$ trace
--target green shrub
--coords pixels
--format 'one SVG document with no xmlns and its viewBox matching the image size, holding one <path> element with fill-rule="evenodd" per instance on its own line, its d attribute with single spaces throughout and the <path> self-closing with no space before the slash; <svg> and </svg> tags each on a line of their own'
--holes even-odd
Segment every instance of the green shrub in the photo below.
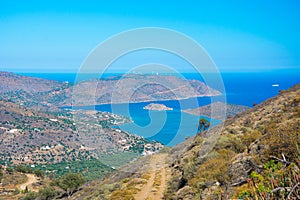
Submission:
<svg viewBox="0 0 300 200">
<path fill-rule="evenodd" d="M 113 192 L 111 196 L 110 195 L 110 200 L 135 200 L 133 194 L 130 190 L 118 190 L 114 192 Z"/>
<path fill-rule="evenodd" d="M 59 179 L 57 182 L 58 182 L 58 186 L 67 192 L 69 196 L 76 190 L 84 183 L 84 180 L 81 174 L 77 173 L 69 173 Z"/>
<path fill-rule="evenodd" d="M 20 200 L 34 200 L 38 197 L 37 196 L 35 192 L 28 192 L 25 196 L 20 198 Z"/>
<path fill-rule="evenodd" d="M 264 166 L 264 170 L 260 173 L 256 172 L 252 172 L 249 177 L 248 183 L 236 188 L 236 195 L 233 197 L 237 197 L 241 199 L 287 199 L 289 193 L 286 189 L 294 187 L 300 179 L 300 174 L 299 169 L 297 165 L 293 163 L 286 167 L 282 163 L 278 162 L 277 163 L 273 160 L 269 160 Z M 296 199 L 299 194 L 299 190 L 296 189 L 294 192 L 290 194 L 290 199 Z"/>
<path fill-rule="evenodd" d="M 18 189 L 14 189 L 16 190 L 12 193 L 15 195 L 16 195 L 20 193 L 20 190 Z"/>
<path fill-rule="evenodd" d="M 222 149 L 226 149 L 231 150 L 237 153 L 240 153 L 244 151 L 246 147 L 242 142 L 238 135 L 230 134 L 226 134 L 228 135 L 222 135 L 217 142 L 214 148 L 217 151 Z"/>
<path fill-rule="evenodd" d="M 262 143 L 265 147 L 259 157 L 262 161 L 264 163 L 268 162 L 270 158 L 270 156 L 274 156 L 280 158 L 282 158 L 282 154 L 284 154 L 286 158 L 289 162 L 293 162 L 297 163 L 299 160 L 300 151 L 299 147 L 300 141 L 300 120 L 299 120 L 295 122 L 286 121 L 288 122 L 284 124 L 284 125 L 272 127 L 268 127 L 266 136 L 262 139 Z"/>
<path fill-rule="evenodd" d="M 17 165 L 15 169 L 17 172 L 26 173 L 32 173 L 32 169 L 24 165 Z"/>
<path fill-rule="evenodd" d="M 252 131 L 241 136 L 241 140 L 243 144 L 244 145 L 248 147 L 249 145 L 262 136 L 262 133 L 256 130 L 255 130 L 253 131 Z"/>
<path fill-rule="evenodd" d="M 40 190 L 39 189 L 38 198 L 41 200 L 46 200 L 53 199 L 53 196 L 54 198 L 57 194 L 56 190 L 52 187 L 47 187 L 45 188 L 44 188 Z"/>
<path fill-rule="evenodd" d="M 36 176 L 43 178 L 45 173 L 41 170 L 35 170 L 34 173 Z"/>
<path fill-rule="evenodd" d="M 14 171 L 14 169 L 10 167 L 6 168 L 6 171 L 10 174 L 12 174 Z"/>
</svg>

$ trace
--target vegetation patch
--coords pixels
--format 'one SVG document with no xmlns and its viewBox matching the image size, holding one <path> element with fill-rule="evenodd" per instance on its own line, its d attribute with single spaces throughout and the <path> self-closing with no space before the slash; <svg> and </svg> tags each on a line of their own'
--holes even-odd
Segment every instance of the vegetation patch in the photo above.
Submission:
<svg viewBox="0 0 300 200">
<path fill-rule="evenodd" d="M 89 181 L 103 178 L 106 174 L 111 173 L 115 170 L 105 165 L 99 160 L 95 159 L 91 159 L 91 160 L 80 161 L 64 162 L 54 164 L 44 165 L 40 165 L 36 166 L 36 169 L 39 169 L 44 171 L 48 174 L 53 174 L 55 178 L 56 177 L 59 177 L 66 174 L 71 172 L 76 173 L 82 173 L 83 176 L 85 180 Z"/>
</svg>

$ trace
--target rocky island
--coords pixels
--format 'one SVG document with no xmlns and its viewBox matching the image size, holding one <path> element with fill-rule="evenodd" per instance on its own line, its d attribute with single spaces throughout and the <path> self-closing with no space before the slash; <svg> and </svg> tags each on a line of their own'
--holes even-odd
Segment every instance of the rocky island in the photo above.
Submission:
<svg viewBox="0 0 300 200">
<path fill-rule="evenodd" d="M 159 111 L 168 110 L 172 110 L 174 109 L 166 106 L 167 105 L 161 104 L 152 103 L 148 104 L 149 105 L 143 107 L 143 109 L 148 110 L 154 110 Z"/>
</svg>

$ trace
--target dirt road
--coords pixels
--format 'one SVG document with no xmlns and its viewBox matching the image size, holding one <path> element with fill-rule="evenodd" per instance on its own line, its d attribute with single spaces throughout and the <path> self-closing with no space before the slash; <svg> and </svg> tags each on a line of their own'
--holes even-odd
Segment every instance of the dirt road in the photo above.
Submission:
<svg viewBox="0 0 300 200">
<path fill-rule="evenodd" d="M 21 191 L 26 189 L 26 186 L 29 190 L 34 191 L 32 188 L 32 184 L 33 184 L 37 182 L 38 182 L 37 177 L 33 174 L 25 174 L 28 178 L 27 182 L 24 183 L 20 185 L 20 189 Z"/>
<path fill-rule="evenodd" d="M 163 193 L 166 188 L 167 184 L 167 176 L 168 172 L 167 171 L 167 167 L 165 162 L 167 155 L 168 154 L 156 154 L 151 157 L 148 174 L 150 175 L 150 177 L 148 181 L 138 193 L 134 196 L 136 200 L 161 200 L 163 196 Z"/>
</svg>

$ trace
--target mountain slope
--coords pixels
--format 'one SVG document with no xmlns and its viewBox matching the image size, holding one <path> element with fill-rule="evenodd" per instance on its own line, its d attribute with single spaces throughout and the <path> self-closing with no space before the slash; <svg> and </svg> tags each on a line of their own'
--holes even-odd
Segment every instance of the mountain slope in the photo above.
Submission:
<svg viewBox="0 0 300 200">
<path fill-rule="evenodd" d="M 57 107 L 57 102 L 62 101 L 65 97 L 60 99 L 56 98 L 56 102 L 48 102 L 47 100 L 49 97 L 56 96 L 61 93 L 61 91 L 68 87 L 69 87 L 68 83 L 63 83 L 61 82 L 32 77 L 20 75 L 8 72 L 0 72 L 0 100 L 6 101 L 13 102 L 20 105 L 23 105 L 28 108 L 33 108 L 37 110 L 41 110 L 58 111 Z"/>
<path fill-rule="evenodd" d="M 64 84 L 57 81 L 46 80 L 46 79 L 24 76 L 8 72 L 1 72 L 0 70 L 0 94 L 17 91 L 24 91 L 30 94 L 35 94 L 37 93 L 50 91 L 60 87 Z"/>
<path fill-rule="evenodd" d="M 214 148 L 204 156 L 199 154 L 202 150 L 212 134 L 215 134 L 215 128 L 203 133 L 198 134 L 182 155 L 171 164 L 172 173 L 172 177 L 169 182 L 169 186 L 165 196 L 166 199 L 218 199 L 223 198 L 227 199 L 231 198 L 248 199 L 276 199 L 281 198 L 298 199 L 300 192 L 300 174 L 299 170 L 300 162 L 300 154 L 298 146 L 300 143 L 300 85 L 297 85 L 286 91 L 281 91 L 279 95 L 260 104 L 224 122 L 224 126 Z"/>
<path fill-rule="evenodd" d="M 139 102 L 143 102 L 159 100 L 168 100 L 183 99 L 202 96 L 215 96 L 220 94 L 220 92 L 207 86 L 204 83 L 197 80 L 187 80 L 174 76 L 150 75 L 127 74 L 125 75 L 111 78 L 90 80 L 81 82 L 66 90 L 64 90 L 62 94 L 70 98 L 60 104 L 69 104 L 72 96 L 73 104 L 78 105 L 90 105 L 97 104 L 118 103 Z"/>
<path fill-rule="evenodd" d="M 98 158 L 102 155 L 126 151 L 137 152 L 142 153 L 147 145 L 149 151 L 155 151 L 162 147 L 159 143 L 146 140 L 139 136 L 133 135 L 117 129 L 112 128 L 109 126 L 130 122 L 127 118 L 109 113 L 93 111 L 61 111 L 57 114 L 51 114 L 40 111 L 32 110 L 22 105 L 18 105 L 12 102 L 0 101 L 0 144 L 2 148 L 0 155 L 0 162 L 10 164 L 33 164 L 56 163 L 64 161 L 76 161 L 87 160 L 93 158 Z"/>
</svg>

